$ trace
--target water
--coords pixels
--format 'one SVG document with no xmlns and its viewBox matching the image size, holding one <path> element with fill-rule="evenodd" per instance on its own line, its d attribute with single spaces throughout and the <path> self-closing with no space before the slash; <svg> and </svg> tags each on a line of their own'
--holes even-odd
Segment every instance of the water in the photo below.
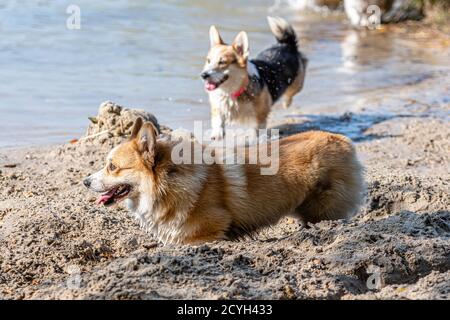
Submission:
<svg viewBox="0 0 450 320">
<path fill-rule="evenodd" d="M 209 121 L 209 105 L 199 76 L 209 44 L 208 31 L 211 24 L 218 26 L 225 40 L 230 42 L 240 30 L 248 31 L 253 55 L 274 42 L 265 18 L 273 1 L 236 1 L 186 0 L 174 1 L 122 0 L 95 1 L 89 0 L 64 1 L 44 0 L 3 0 L 0 5 L 0 109 L 2 116 L 0 124 L 0 147 L 7 147 L 65 142 L 83 133 L 88 123 L 87 117 L 96 114 L 100 103 L 108 99 L 126 106 L 143 108 L 154 113 L 162 123 L 175 128 L 181 126 L 191 129 L 194 120 Z M 284 6 L 276 13 L 290 20 L 299 34 L 301 48 L 310 59 L 304 91 L 294 99 L 293 109 L 275 112 L 276 118 L 298 109 L 305 114 L 344 113 L 367 103 L 367 92 L 418 81 L 440 70 L 449 70 L 448 58 L 435 51 L 423 50 L 418 46 L 412 46 L 400 36 L 377 32 L 362 36 L 348 27 L 342 15 L 321 16 L 313 13 L 299 13 Z M 81 8 L 81 30 L 66 29 L 67 8 L 72 3 Z"/>
</svg>

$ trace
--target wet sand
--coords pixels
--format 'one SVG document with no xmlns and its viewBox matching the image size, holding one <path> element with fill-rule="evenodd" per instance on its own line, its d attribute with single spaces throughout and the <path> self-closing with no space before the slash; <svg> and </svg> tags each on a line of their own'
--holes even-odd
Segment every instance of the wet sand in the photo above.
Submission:
<svg viewBox="0 0 450 320">
<path fill-rule="evenodd" d="M 358 215 L 350 221 L 321 222 L 308 229 L 302 229 L 295 222 L 284 220 L 272 228 L 261 232 L 257 239 L 238 242 L 217 242 L 199 246 L 162 246 L 140 229 L 138 224 L 122 208 L 108 209 L 94 205 L 95 196 L 82 186 L 81 179 L 102 167 L 104 155 L 118 139 L 96 139 L 56 146 L 0 150 L 0 298 L 13 299 L 155 299 L 178 298 L 357 299 L 450 299 L 450 202 L 449 189 L 450 125 L 450 77 L 448 73 L 437 71 L 403 85 L 368 91 L 364 103 L 352 106 L 351 111 L 335 115 L 303 113 L 301 107 L 285 111 L 275 110 L 271 125 L 280 128 L 285 135 L 315 128 L 346 133 L 355 141 L 359 155 L 366 169 L 367 194 L 365 204 Z"/>
</svg>

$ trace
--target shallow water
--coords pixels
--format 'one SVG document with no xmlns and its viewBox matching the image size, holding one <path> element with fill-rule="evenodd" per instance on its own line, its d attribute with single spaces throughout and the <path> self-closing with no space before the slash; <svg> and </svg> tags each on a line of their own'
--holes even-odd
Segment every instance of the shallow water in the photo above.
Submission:
<svg viewBox="0 0 450 320">
<path fill-rule="evenodd" d="M 2 116 L 0 127 L 0 147 L 7 147 L 64 142 L 83 134 L 88 122 L 87 117 L 96 114 L 100 102 L 108 100 L 127 106 L 143 108 L 154 113 L 162 123 L 174 128 L 181 126 L 192 129 L 194 119 L 209 122 L 209 105 L 199 76 L 209 44 L 208 29 L 211 24 L 217 25 L 226 41 L 231 41 L 238 31 L 245 30 L 249 33 L 251 49 L 254 54 L 275 42 L 264 17 L 270 13 L 283 16 L 292 22 L 300 37 L 300 47 L 310 59 L 304 89 L 294 100 L 293 108 L 286 111 L 277 108 L 274 114 L 275 118 L 281 118 L 295 111 L 307 114 L 341 114 L 348 111 L 359 110 L 375 96 L 367 93 L 382 92 L 383 88 L 401 87 L 433 76 L 436 72 L 449 70 L 448 52 L 425 49 L 404 39 L 402 35 L 379 32 L 361 34 L 348 27 L 343 16 L 338 14 L 323 16 L 313 13 L 299 13 L 283 5 L 277 12 L 268 12 L 274 1 L 212 1 L 200 0 L 168 1 L 126 0 L 96 1 L 8 0 L 0 3 L 0 109 Z M 81 8 L 81 30 L 66 29 L 67 6 L 75 2 Z"/>
</svg>

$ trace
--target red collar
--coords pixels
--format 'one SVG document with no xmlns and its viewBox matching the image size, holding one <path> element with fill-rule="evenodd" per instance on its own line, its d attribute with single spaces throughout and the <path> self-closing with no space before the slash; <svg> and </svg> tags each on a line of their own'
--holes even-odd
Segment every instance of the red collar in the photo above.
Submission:
<svg viewBox="0 0 450 320">
<path fill-rule="evenodd" d="M 239 90 L 231 94 L 231 96 L 233 100 L 237 100 L 246 90 L 246 88 L 245 87 L 241 87 Z"/>
</svg>

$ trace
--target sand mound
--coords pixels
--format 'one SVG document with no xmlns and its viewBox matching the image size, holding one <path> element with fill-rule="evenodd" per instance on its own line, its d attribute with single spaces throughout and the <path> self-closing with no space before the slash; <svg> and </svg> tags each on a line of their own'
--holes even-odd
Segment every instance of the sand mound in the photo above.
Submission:
<svg viewBox="0 0 450 320">
<path fill-rule="evenodd" d="M 132 109 L 121 106 L 111 101 L 106 101 L 101 104 L 99 108 L 98 115 L 94 117 L 89 117 L 90 123 L 84 136 L 79 141 L 93 141 L 97 143 L 103 144 L 108 141 L 119 142 L 126 136 L 131 134 L 132 125 L 139 116 L 146 121 L 152 122 L 159 131 L 163 133 L 171 130 L 164 126 L 160 126 L 155 116 L 147 111 L 139 109 Z"/>
<path fill-rule="evenodd" d="M 70 158 L 74 161 L 88 157 L 90 158 L 89 162 L 91 166 L 101 166 L 105 156 L 109 150 L 127 139 L 130 135 L 133 124 L 138 117 L 142 118 L 146 121 L 152 122 L 161 134 L 170 134 L 172 131 L 168 126 L 160 125 L 156 117 L 151 113 L 144 110 L 124 107 L 110 101 L 106 101 L 100 105 L 97 116 L 89 117 L 89 123 L 85 134 L 78 139 L 71 141 L 71 143 L 51 148 L 46 157 L 50 162 L 57 160 L 63 162 Z"/>
</svg>

